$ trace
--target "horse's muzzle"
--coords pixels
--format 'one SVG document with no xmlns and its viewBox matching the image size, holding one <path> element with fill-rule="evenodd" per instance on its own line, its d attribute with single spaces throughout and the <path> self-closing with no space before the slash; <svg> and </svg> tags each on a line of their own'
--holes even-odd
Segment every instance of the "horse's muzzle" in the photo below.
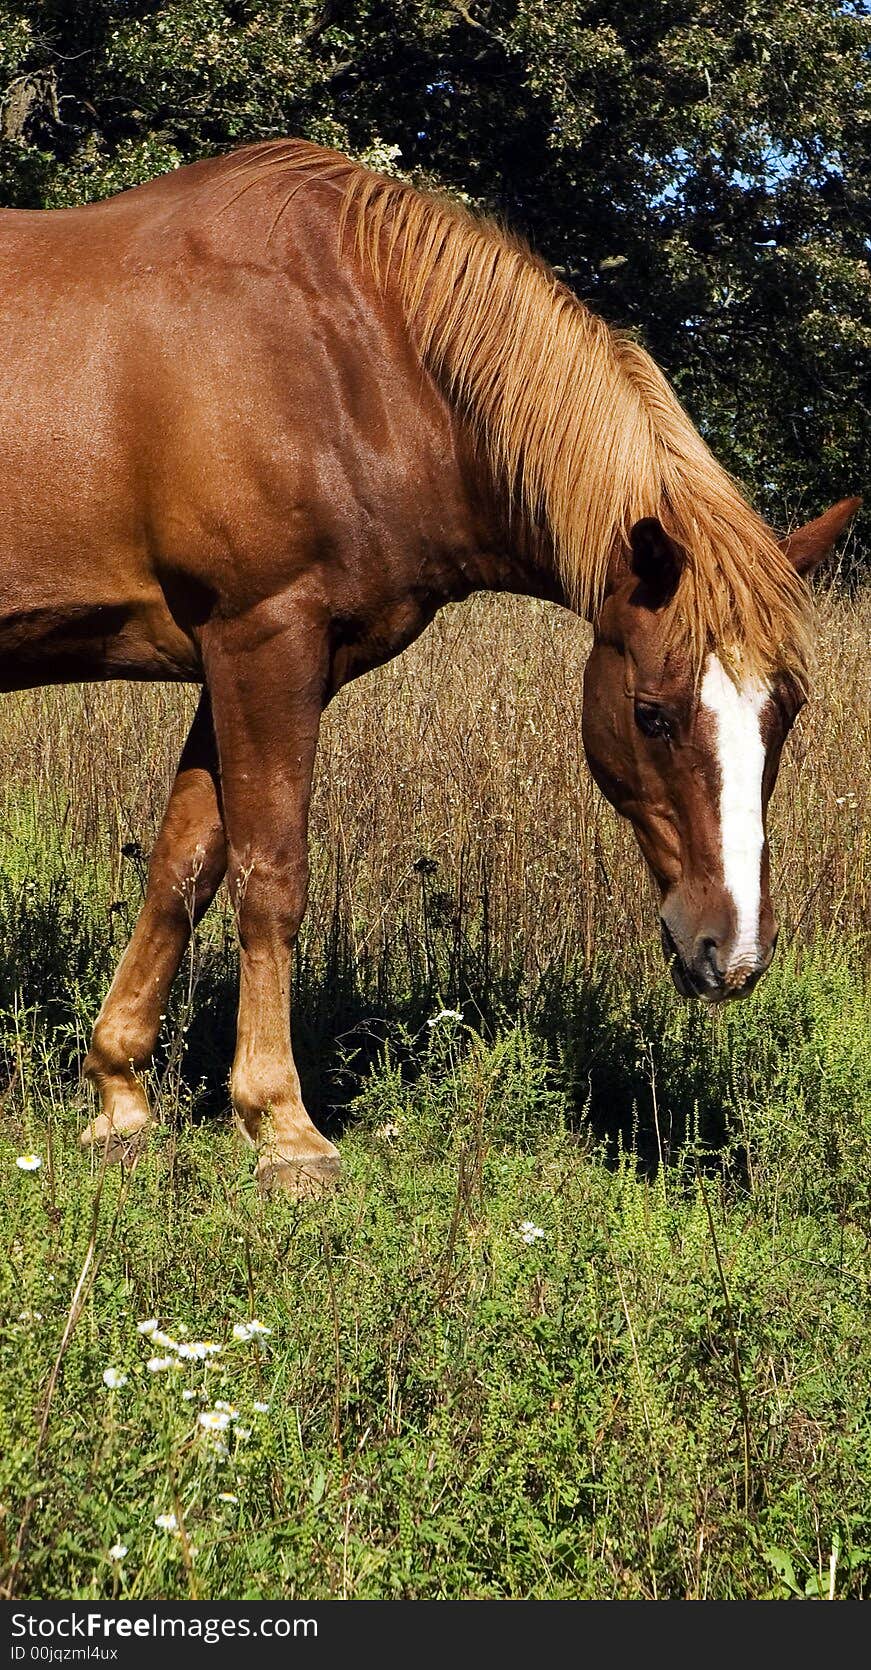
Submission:
<svg viewBox="0 0 871 1670">
<path fill-rule="evenodd" d="M 770 965 L 775 951 L 778 935 L 775 930 L 766 949 L 760 951 L 753 963 L 745 962 L 737 967 L 724 966 L 721 947 L 714 936 L 701 934 L 694 940 L 690 957 L 684 954 L 665 919 L 660 916 L 660 929 L 663 952 L 676 990 L 684 998 L 720 1003 L 749 995 Z"/>
</svg>

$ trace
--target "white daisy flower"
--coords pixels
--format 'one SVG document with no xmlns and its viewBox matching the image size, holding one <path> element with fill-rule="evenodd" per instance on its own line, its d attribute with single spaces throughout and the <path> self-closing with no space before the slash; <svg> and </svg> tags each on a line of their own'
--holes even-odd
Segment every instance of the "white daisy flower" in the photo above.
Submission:
<svg viewBox="0 0 871 1670">
<path fill-rule="evenodd" d="M 195 1400 L 197 1394 L 194 1390 L 186 1389 L 182 1391 L 182 1398 L 186 1401 L 191 1401 Z"/>
<path fill-rule="evenodd" d="M 152 1337 L 158 1328 L 158 1319 L 153 1318 L 138 1321 L 136 1325 L 138 1334 L 146 1336 Z"/>
<path fill-rule="evenodd" d="M 255 1412 L 264 1414 L 270 1411 L 268 1402 L 256 1401 L 253 1404 L 253 1408 Z"/>
<path fill-rule="evenodd" d="M 215 1400 L 214 1406 L 215 1410 L 225 1413 L 231 1421 L 237 1421 L 239 1414 L 238 1409 L 228 1402 L 221 1400 Z"/>
<path fill-rule="evenodd" d="M 146 1366 L 149 1372 L 154 1373 L 158 1373 L 179 1366 L 172 1357 L 162 1357 L 154 1356 L 147 1360 Z"/>
<path fill-rule="evenodd" d="M 246 1343 L 255 1337 L 267 1337 L 273 1333 L 271 1329 L 255 1318 L 248 1321 L 234 1324 L 232 1331 L 232 1335 L 235 1340 Z"/>
<path fill-rule="evenodd" d="M 16 1162 L 17 1167 L 23 1171 L 30 1172 L 34 1172 L 40 1169 L 42 1165 L 42 1159 L 37 1153 L 25 1153 L 17 1157 Z"/>
<path fill-rule="evenodd" d="M 226 1491 L 218 1492 L 218 1500 L 227 1503 L 237 1505 L 239 1501 L 238 1496 L 232 1492 Z"/>
<path fill-rule="evenodd" d="M 120 1542 L 116 1542 L 108 1551 L 109 1557 L 115 1561 L 120 1561 L 125 1557 L 128 1551 L 127 1546 Z"/>
<path fill-rule="evenodd" d="M 178 1343 L 174 1337 L 158 1329 L 151 1330 L 150 1336 L 152 1343 L 166 1350 L 174 1351 L 178 1349 Z"/>
<path fill-rule="evenodd" d="M 537 1241 L 545 1238 L 545 1231 L 540 1227 L 528 1220 L 524 1220 L 518 1227 L 518 1233 L 522 1241 L 527 1245 L 532 1245 Z"/>
<path fill-rule="evenodd" d="M 107 1388 L 114 1390 L 119 1389 L 127 1384 L 128 1376 L 120 1370 L 110 1366 L 104 1369 L 102 1377 L 103 1381 Z"/>
<path fill-rule="evenodd" d="M 199 1423 L 206 1431 L 220 1433 L 226 1431 L 230 1423 L 231 1416 L 222 1409 L 200 1411 L 198 1418 Z"/>
<path fill-rule="evenodd" d="M 176 1346 L 177 1355 L 184 1360 L 197 1360 L 204 1361 L 211 1355 L 217 1355 L 222 1348 L 214 1342 L 193 1341 L 191 1342 L 182 1342 Z"/>
<path fill-rule="evenodd" d="M 243 1441 L 247 1440 L 251 1435 L 251 1429 L 246 1428 L 244 1427 L 236 1426 L 235 1431 L 238 1438 Z"/>
<path fill-rule="evenodd" d="M 178 1522 L 175 1512 L 167 1512 L 156 1515 L 154 1522 L 156 1528 L 170 1532 L 175 1532 L 178 1528 Z"/>
</svg>

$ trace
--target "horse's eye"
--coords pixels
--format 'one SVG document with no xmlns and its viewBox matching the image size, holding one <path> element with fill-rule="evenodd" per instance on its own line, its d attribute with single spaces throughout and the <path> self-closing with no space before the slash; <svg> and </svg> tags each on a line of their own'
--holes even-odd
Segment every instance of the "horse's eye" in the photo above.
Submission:
<svg viewBox="0 0 871 1670">
<path fill-rule="evenodd" d="M 670 739 L 672 735 L 672 729 L 670 721 L 663 709 L 654 703 L 640 701 L 636 701 L 634 707 L 634 714 L 636 725 L 646 737 Z"/>
</svg>

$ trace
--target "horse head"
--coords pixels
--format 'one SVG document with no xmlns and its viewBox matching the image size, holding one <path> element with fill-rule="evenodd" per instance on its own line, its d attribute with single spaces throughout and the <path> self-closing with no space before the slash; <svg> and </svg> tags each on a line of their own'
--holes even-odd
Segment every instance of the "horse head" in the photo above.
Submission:
<svg viewBox="0 0 871 1670">
<path fill-rule="evenodd" d="M 630 820 L 661 897 L 660 924 L 663 950 L 679 994 L 715 1002 L 748 994 L 770 965 L 778 935 L 770 897 L 766 815 L 786 738 L 805 700 L 800 680 L 775 662 L 766 675 L 743 667 L 728 645 L 710 649 L 696 669 L 671 627 L 682 606 L 687 555 L 653 516 L 632 526 L 626 558 L 616 567 L 595 625 L 594 646 L 585 673 L 583 739 L 592 774 L 615 809 Z M 845 500 L 780 543 L 798 575 L 809 575 L 839 538 L 861 501 Z"/>
</svg>

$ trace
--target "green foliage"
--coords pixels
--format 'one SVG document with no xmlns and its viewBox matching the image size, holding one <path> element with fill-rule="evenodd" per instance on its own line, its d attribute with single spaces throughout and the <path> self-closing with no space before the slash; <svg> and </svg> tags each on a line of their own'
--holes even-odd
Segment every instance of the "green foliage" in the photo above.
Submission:
<svg viewBox="0 0 871 1670">
<path fill-rule="evenodd" d="M 868 476 L 867 370 L 871 345 L 871 280 L 868 267 L 869 19 L 866 3 L 842 8 L 835 0 L 750 0 L 738 7 L 711 0 L 689 8 L 669 0 L 654 7 L 572 0 L 482 0 L 469 6 L 412 0 L 400 7 L 332 0 L 181 0 L 167 4 L 113 0 L 5 0 L 0 6 L 0 200 L 25 206 L 54 205 L 97 198 L 208 152 L 263 137 L 295 132 L 405 171 L 503 214 L 556 263 L 579 293 L 610 319 L 639 330 L 718 453 L 777 519 L 811 513 L 832 497 L 861 489 Z"/>
<path fill-rule="evenodd" d="M 867 1278 L 871 1130 L 871 996 L 849 947 L 782 958 L 755 996 L 713 1018 L 669 998 L 663 978 L 630 991 L 602 979 L 551 990 L 523 1024 L 482 1025 L 406 990 L 355 1061 L 320 1048 L 319 1075 L 346 1099 L 343 1190 L 325 1202 L 260 1201 L 247 1154 L 221 1121 L 190 1123 L 206 1056 L 183 998 L 168 1043 L 187 1070 L 164 1074 L 160 1122 L 134 1174 L 106 1173 L 76 1146 L 87 1109 L 69 1057 L 108 960 L 104 888 L 70 874 L 65 889 L 21 817 L 30 880 L 0 894 L 0 940 L 20 948 L 2 972 L 4 1095 L 0 1196 L 5 1256 L 0 1266 L 0 1561 L 18 1596 L 141 1597 L 867 1597 L 871 1556 L 871 1284 Z M 195 1005 L 210 1032 L 228 1023 L 232 988 L 220 939 L 202 945 Z M 42 1447 L 36 1437 L 74 1293 L 84 1272 L 83 1304 L 62 1357 Z M 270 1332 L 239 1340 L 233 1330 L 254 1317 Z M 50 911 L 62 935 L 55 960 L 44 927 Z M 175 1344 L 136 1331 L 151 1318 Z M 65 996 L 60 963 L 82 983 Z M 28 1152 L 43 1160 L 38 1171 L 16 1166 Z"/>
</svg>

